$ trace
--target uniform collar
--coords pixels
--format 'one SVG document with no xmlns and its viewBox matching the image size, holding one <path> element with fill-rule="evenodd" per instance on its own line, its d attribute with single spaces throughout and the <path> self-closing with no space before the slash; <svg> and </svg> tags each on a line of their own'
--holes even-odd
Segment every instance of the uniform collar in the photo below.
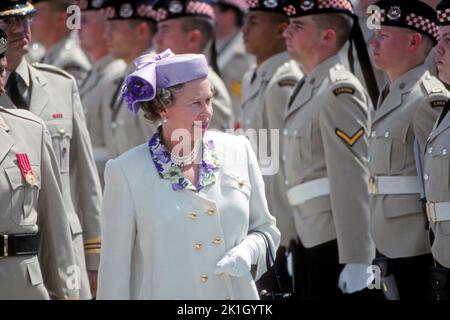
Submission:
<svg viewBox="0 0 450 320">
<path fill-rule="evenodd" d="M 21 78 L 28 89 L 30 86 L 30 77 L 28 69 L 28 64 L 24 56 L 15 71 Z"/>
<path fill-rule="evenodd" d="M 276 71 L 281 65 L 288 61 L 289 61 L 288 53 L 285 51 L 281 52 L 272 56 L 266 60 L 256 68 L 256 71 L 257 77 L 266 78 L 270 78 Z"/>
<path fill-rule="evenodd" d="M 332 56 L 331 56 L 325 60 L 313 69 L 306 77 L 310 80 L 314 79 L 314 81 L 315 81 L 326 78 L 330 73 L 330 69 L 331 69 L 337 65 L 341 65 L 341 62 L 338 55 L 337 54 Z"/>
<path fill-rule="evenodd" d="M 10 130 L 9 127 L 1 114 L 0 112 L 0 130 L 5 130 L 3 131 L 8 132 Z M 0 107 L 0 109 L 3 109 L 3 107 Z"/>
<path fill-rule="evenodd" d="M 408 71 L 401 76 L 397 79 L 392 82 L 389 87 L 390 92 L 392 92 L 396 90 L 403 91 L 403 92 L 411 89 L 411 86 L 418 82 L 422 76 L 426 73 L 427 69 L 427 67 L 423 64 L 420 65 Z"/>
</svg>

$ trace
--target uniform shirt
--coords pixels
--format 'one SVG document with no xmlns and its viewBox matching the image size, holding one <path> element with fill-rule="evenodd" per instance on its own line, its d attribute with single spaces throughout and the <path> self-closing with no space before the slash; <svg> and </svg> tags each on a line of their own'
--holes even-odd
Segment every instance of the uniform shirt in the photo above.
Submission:
<svg viewBox="0 0 450 320">
<path fill-rule="evenodd" d="M 425 65 L 420 65 L 404 74 L 389 85 L 389 93 L 384 100 L 378 106 L 374 114 L 370 136 L 369 163 L 371 176 L 417 176 L 416 165 L 414 155 L 414 142 L 416 138 L 421 150 L 424 150 L 425 141 L 431 131 L 438 114 L 438 110 L 447 99 L 447 94 L 443 85 L 440 81 L 430 75 Z M 396 258 L 409 257 L 429 253 L 428 235 L 425 226 L 425 218 L 419 199 L 420 195 L 416 194 L 373 194 L 370 198 L 372 215 L 371 222 L 371 231 L 378 250 L 384 255 L 390 258 Z"/>
<path fill-rule="evenodd" d="M 240 119 L 241 114 L 242 82 L 242 78 L 247 71 L 254 66 L 255 62 L 254 57 L 246 53 L 243 41 L 242 32 L 238 32 L 232 39 L 220 47 L 218 45 L 218 53 L 217 62 L 221 75 L 221 77 L 227 88 L 231 98 L 234 122 Z"/>
<path fill-rule="evenodd" d="M 86 55 L 79 45 L 79 41 L 77 37 L 71 35 L 62 39 L 51 47 L 47 49 L 44 56 L 40 62 L 52 65 L 61 68 L 73 76 L 74 76 L 77 82 L 78 86 L 80 86 L 87 75 L 91 67 L 91 63 Z"/>
<path fill-rule="evenodd" d="M 110 54 L 93 64 L 91 70 L 80 88 L 80 94 L 82 103 L 86 116 L 86 124 L 91 138 L 96 165 L 99 172 L 101 181 L 103 182 L 103 173 L 105 164 L 109 157 L 106 148 L 103 133 L 101 113 L 101 102 L 102 94 L 106 91 L 111 91 L 110 84 L 123 77 L 126 67 L 126 63 L 122 60 L 114 59 Z M 114 88 L 119 85 L 115 84 Z"/>
<path fill-rule="evenodd" d="M 43 119 L 51 134 L 53 146 L 60 170 L 63 185 L 65 205 L 70 214 L 71 220 L 71 228 L 80 264 L 86 252 L 86 264 L 89 271 L 98 269 L 101 242 L 100 237 L 100 225 L 101 189 L 94 160 L 90 138 L 86 128 L 85 119 L 76 84 L 73 77 L 60 69 L 48 65 L 40 64 L 29 65 L 24 58 L 16 70 L 30 91 L 30 105 L 29 110 Z M 83 293 L 82 297 L 90 298 L 86 274 Z"/>
<path fill-rule="evenodd" d="M 79 297 L 79 291 L 68 287 L 68 283 L 74 280 L 72 274 L 77 264 L 72 245 L 71 225 L 61 192 L 61 180 L 52 146 L 50 135 L 41 119 L 25 110 L 7 110 L 0 106 L 0 235 L 25 234 L 34 234 L 38 232 L 39 240 L 39 258 L 29 255 L 0 258 L 0 299 L 49 299 L 49 290 L 59 299 Z M 17 157 L 19 153 L 25 154 L 30 162 L 35 181 L 31 184 L 24 179 Z"/>
<path fill-rule="evenodd" d="M 371 263 L 375 252 L 369 229 L 368 177 L 367 162 L 367 135 L 369 124 L 369 102 L 367 94 L 358 80 L 339 63 L 339 57 L 335 55 L 330 57 L 315 68 L 293 91 L 284 120 L 285 128 L 283 135 L 283 168 L 286 179 L 285 183 L 288 190 L 301 184 L 323 178 L 328 178 L 329 195 L 315 197 L 293 206 L 294 218 L 298 236 L 305 247 L 310 248 L 337 239 L 339 258 L 339 263 Z M 296 197 L 292 197 L 291 203 L 297 203 Z"/>
<path fill-rule="evenodd" d="M 449 154 L 450 146 L 450 115 L 448 112 L 449 105 L 447 103 L 439 120 L 435 125 L 426 143 L 424 150 L 425 154 L 424 165 L 424 178 L 426 197 L 428 202 L 437 203 L 450 202 L 450 158 Z M 434 235 L 434 240 L 431 250 L 433 256 L 439 263 L 447 268 L 450 268 L 450 221 L 430 222 Z"/>
<path fill-rule="evenodd" d="M 249 143 L 245 138 L 207 130 L 204 141 L 213 141 L 214 145 L 208 152 L 217 155 L 216 168 L 211 171 L 216 180 L 207 183 L 197 191 L 190 188 L 174 188 L 172 178 L 159 175 L 147 144 L 141 145 L 108 162 L 105 173 L 105 199 L 103 207 L 102 224 L 104 235 L 104 246 L 99 274 L 98 299 L 258 299 L 258 293 L 250 272 L 238 278 L 223 274 L 215 275 L 214 270 L 217 262 L 232 248 L 248 237 L 252 237 L 257 248 L 256 261 L 257 269 L 256 278 L 266 271 L 266 247 L 263 238 L 256 234 L 248 235 L 253 231 L 261 231 L 267 235 L 271 251 L 276 252 L 280 235 L 266 204 L 262 179 L 255 156 Z"/>
</svg>

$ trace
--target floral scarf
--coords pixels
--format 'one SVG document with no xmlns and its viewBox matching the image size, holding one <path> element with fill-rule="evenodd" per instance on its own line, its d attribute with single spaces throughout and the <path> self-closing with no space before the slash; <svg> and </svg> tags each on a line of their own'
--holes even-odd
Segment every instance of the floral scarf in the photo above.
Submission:
<svg viewBox="0 0 450 320">
<path fill-rule="evenodd" d="M 213 140 L 203 141 L 203 148 L 202 146 L 203 155 L 199 169 L 199 182 L 198 186 L 194 186 L 189 179 L 184 176 L 179 166 L 175 165 L 172 161 L 168 150 L 161 142 L 161 126 L 158 129 L 150 139 L 148 143 L 149 151 L 155 166 L 161 178 L 166 179 L 171 181 L 173 190 L 178 190 L 187 189 L 195 191 L 199 191 L 204 187 L 215 182 L 217 170 L 220 164 L 215 151 Z"/>
</svg>

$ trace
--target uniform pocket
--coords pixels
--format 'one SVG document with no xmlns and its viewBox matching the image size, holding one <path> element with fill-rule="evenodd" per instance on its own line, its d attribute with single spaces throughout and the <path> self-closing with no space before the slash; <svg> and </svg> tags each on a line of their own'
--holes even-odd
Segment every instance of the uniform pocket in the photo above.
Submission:
<svg viewBox="0 0 450 320">
<path fill-rule="evenodd" d="M 289 139 L 288 152 L 295 155 L 288 158 L 292 159 L 301 162 L 293 167 L 298 167 L 299 164 L 301 168 L 311 165 L 313 157 L 312 154 L 311 137 L 312 123 L 304 124 L 301 128 L 294 130 L 290 131 L 288 134 Z"/>
<path fill-rule="evenodd" d="M 70 144 L 72 136 L 72 124 L 69 122 L 65 122 L 57 123 L 47 122 L 46 124 L 51 135 L 53 147 L 55 154 L 60 166 L 60 173 L 67 173 L 69 170 L 69 162 Z"/>
<path fill-rule="evenodd" d="M 37 286 L 43 283 L 43 279 L 40 266 L 37 257 L 33 257 L 33 258 L 26 261 L 28 275 L 29 275 L 30 282 L 32 286 Z"/>
<path fill-rule="evenodd" d="M 303 219 L 307 219 L 313 216 L 315 216 L 322 213 L 331 212 L 331 204 L 329 195 L 325 195 L 325 196 L 318 197 L 313 199 L 311 199 L 300 205 L 296 206 L 299 216 Z"/>
<path fill-rule="evenodd" d="M 408 149 L 406 142 L 410 122 L 399 122 L 397 123 L 393 123 L 391 129 L 384 132 L 384 138 L 392 140 L 389 154 L 390 162 L 390 173 L 392 174 L 404 170 L 406 164 Z"/>
<path fill-rule="evenodd" d="M 35 176 L 35 181 L 34 185 L 29 185 L 23 178 L 20 168 L 16 167 L 12 167 L 4 169 L 12 190 L 11 199 L 11 204 L 10 208 L 11 212 L 11 217 L 14 223 L 21 226 L 36 225 L 37 217 L 37 213 L 35 209 L 38 200 L 39 192 L 41 187 L 39 174 L 40 170 L 40 166 L 32 166 L 32 169 Z"/>
</svg>

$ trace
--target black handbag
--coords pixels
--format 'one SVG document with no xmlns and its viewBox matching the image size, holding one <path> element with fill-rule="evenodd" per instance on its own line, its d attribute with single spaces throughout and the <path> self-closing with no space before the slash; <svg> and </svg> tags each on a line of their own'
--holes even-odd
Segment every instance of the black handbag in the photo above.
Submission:
<svg viewBox="0 0 450 320">
<path fill-rule="evenodd" d="M 431 290 L 432 300 L 448 300 L 449 289 L 449 285 L 448 281 L 449 277 L 449 270 L 445 268 L 437 267 L 432 267 L 430 271 L 430 278 Z"/>
<path fill-rule="evenodd" d="M 272 286 L 269 285 L 267 289 L 262 289 L 259 294 L 261 300 L 292 300 L 292 293 L 286 292 L 282 289 L 280 278 L 278 272 L 277 272 L 274 264 L 275 262 L 274 256 L 270 247 L 266 234 L 262 232 L 257 231 L 253 233 L 259 234 L 264 240 L 266 248 L 266 260 L 267 272 L 271 272 L 273 275 L 273 277 L 270 277 L 272 282 L 274 282 Z M 275 291 L 271 288 L 276 288 L 277 291 Z"/>
</svg>

